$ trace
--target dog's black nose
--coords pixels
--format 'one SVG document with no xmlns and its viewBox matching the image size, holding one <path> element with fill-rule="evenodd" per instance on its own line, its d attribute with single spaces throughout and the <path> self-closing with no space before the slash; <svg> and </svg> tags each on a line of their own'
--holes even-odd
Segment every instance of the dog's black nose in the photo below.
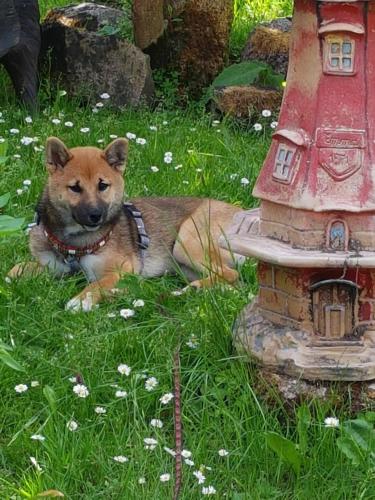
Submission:
<svg viewBox="0 0 375 500">
<path fill-rule="evenodd" d="M 89 212 L 88 217 L 90 223 L 95 224 L 99 223 L 102 217 L 102 210 L 98 209 L 93 209 Z"/>
</svg>

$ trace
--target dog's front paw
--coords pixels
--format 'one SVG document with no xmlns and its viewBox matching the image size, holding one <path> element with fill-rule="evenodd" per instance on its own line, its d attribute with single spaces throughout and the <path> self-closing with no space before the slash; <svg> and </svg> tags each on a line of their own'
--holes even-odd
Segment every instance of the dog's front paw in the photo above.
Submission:
<svg viewBox="0 0 375 500">
<path fill-rule="evenodd" d="M 80 311 L 87 312 L 91 311 L 94 307 L 95 305 L 93 300 L 93 296 L 91 292 L 88 292 L 84 295 L 79 295 L 69 300 L 65 307 L 65 309 L 70 311 L 74 313 Z"/>
</svg>

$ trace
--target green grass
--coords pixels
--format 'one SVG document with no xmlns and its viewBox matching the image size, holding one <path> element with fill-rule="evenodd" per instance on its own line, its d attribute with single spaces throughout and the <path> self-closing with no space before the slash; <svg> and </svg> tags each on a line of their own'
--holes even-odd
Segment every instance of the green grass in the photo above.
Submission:
<svg viewBox="0 0 375 500">
<path fill-rule="evenodd" d="M 171 499 L 173 486 L 173 459 L 162 447 L 174 448 L 173 403 L 164 406 L 158 401 L 162 394 L 173 391 L 172 358 L 175 348 L 180 345 L 184 449 L 191 450 L 195 468 L 185 464 L 181 499 L 188 500 L 202 497 L 201 488 L 192 472 L 205 465 L 206 485 L 214 485 L 220 497 L 234 499 L 375 499 L 374 476 L 368 464 L 354 468 L 334 444 L 341 430 L 324 428 L 323 421 L 326 416 L 349 417 L 350 405 L 337 407 L 334 388 L 329 402 L 307 401 L 313 419 L 306 432 L 307 452 L 299 478 L 265 444 L 265 431 L 275 431 L 297 442 L 299 436 L 295 409 L 284 404 L 269 386 L 261 391 L 261 373 L 236 354 L 231 345 L 232 325 L 242 308 L 256 293 L 256 266 L 249 260 L 242 269 L 240 282 L 234 289 L 220 288 L 177 296 L 170 293 L 186 284 L 181 278 L 169 276 L 149 281 L 130 276 L 124 282 L 125 292 L 89 314 L 64 312 L 64 304 L 85 285 L 82 278 L 54 279 L 47 273 L 32 279 L 23 278 L 9 285 L 3 280 L 14 263 L 29 259 L 28 240 L 24 233 L 0 239 L 0 340 L 13 347 L 12 356 L 25 367 L 25 372 L 17 372 L 0 363 L 0 499 L 36 498 L 37 493 L 50 488 L 61 490 L 68 499 Z M 197 105 L 182 111 L 112 111 L 107 103 L 98 115 L 66 97 L 59 97 L 44 90 L 41 95 L 41 112 L 30 125 L 25 122 L 26 112 L 18 108 L 6 79 L 0 75 L 3 92 L 0 96 L 0 136 L 7 140 L 9 160 L 0 165 L 0 194 L 11 191 L 7 213 L 32 220 L 34 207 L 46 178 L 42 151 L 34 151 L 51 135 L 59 136 L 69 146 L 96 144 L 99 139 L 109 142 L 111 133 L 122 137 L 127 131 L 147 139 L 145 146 L 131 142 L 128 167 L 125 174 L 127 195 L 186 195 L 209 196 L 247 207 L 256 206 L 250 191 L 269 146 L 271 118 L 264 121 L 264 129 L 259 136 L 226 120 L 215 128 L 210 119 Z M 80 377 L 91 392 L 86 399 L 79 398 L 72 392 L 71 376 Z M 121 308 L 131 308 L 134 299 L 144 299 L 145 306 L 136 310 L 136 316 L 124 321 L 118 314 Z M 158 378 L 159 384 L 153 392 L 145 391 L 145 376 Z M 153 436 L 159 443 L 154 450 L 145 450 L 143 440 Z M 133 368 L 129 377 L 118 374 L 117 367 L 122 362 Z M 37 143 L 25 146 L 20 143 L 21 136 L 38 137 Z M 127 398 L 116 399 L 114 384 L 127 391 Z M 160 430 L 149 426 L 152 418 L 162 419 L 164 426 Z M 27 392 L 18 395 L 13 387 L 21 383 L 29 385 Z M 130 461 L 123 464 L 112 461 L 115 455 L 126 455 Z M 173 152 L 173 164 L 164 164 L 163 158 L 166 151 Z M 79 424 L 74 433 L 65 427 L 72 418 Z M 162 473 L 171 473 L 171 480 L 163 484 L 158 478 Z M 35 457 L 42 468 L 40 473 L 31 464 L 29 456 Z M 107 409 L 105 416 L 97 415 L 93 409 L 99 405 Z M 32 181 L 29 189 L 18 195 L 25 179 Z M 43 434 L 44 442 L 31 440 L 32 434 Z M 220 448 L 229 450 L 227 458 L 217 455 Z M 241 177 L 250 179 L 250 186 L 241 186 Z M 187 343 L 193 338 L 198 344 L 194 350 Z M 150 172 L 151 165 L 159 166 L 159 173 Z M 11 135 L 10 128 L 19 128 L 19 134 Z M 147 478 L 144 486 L 137 483 L 140 477 Z M 64 126 L 65 121 L 73 121 L 74 128 Z M 53 125 L 52 118 L 60 118 L 61 124 Z M 80 132 L 81 127 L 90 127 L 88 134 Z M 39 387 L 30 387 L 31 381 L 39 381 Z"/>
</svg>

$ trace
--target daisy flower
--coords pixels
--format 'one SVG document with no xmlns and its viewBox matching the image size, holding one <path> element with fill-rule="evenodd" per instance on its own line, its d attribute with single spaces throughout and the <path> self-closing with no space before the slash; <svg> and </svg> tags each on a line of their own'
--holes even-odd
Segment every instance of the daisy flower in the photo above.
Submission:
<svg viewBox="0 0 375 500">
<path fill-rule="evenodd" d="M 135 311 L 131 309 L 121 309 L 119 315 L 125 319 L 127 319 L 135 315 Z"/>
<path fill-rule="evenodd" d="M 168 404 L 173 398 L 175 396 L 171 393 L 166 393 L 158 400 L 164 405 Z"/>
<path fill-rule="evenodd" d="M 30 124 L 30 123 L 34 122 L 33 121 L 31 116 L 27 116 L 25 119 L 25 122 Z"/>
<path fill-rule="evenodd" d="M 163 422 L 159 419 L 151 419 L 150 424 L 152 427 L 161 428 L 163 427 Z"/>
<path fill-rule="evenodd" d="M 170 475 L 169 473 L 165 473 L 160 475 L 160 481 L 163 482 L 168 482 L 170 479 Z"/>
<path fill-rule="evenodd" d="M 32 380 L 30 386 L 34 388 L 39 386 L 39 384 L 40 386 L 39 381 L 34 380 L 33 382 Z"/>
<path fill-rule="evenodd" d="M 198 484 L 203 484 L 205 482 L 206 478 L 203 473 L 199 470 L 197 470 L 193 472 L 193 474 L 198 480 Z"/>
<path fill-rule="evenodd" d="M 224 457 L 229 455 L 229 452 L 228 451 L 224 449 L 222 449 L 218 450 L 218 452 L 219 456 Z"/>
<path fill-rule="evenodd" d="M 270 117 L 272 113 L 271 112 L 270 110 L 266 109 L 265 108 L 262 112 L 262 116 L 265 117 Z"/>
<path fill-rule="evenodd" d="M 131 368 L 128 365 L 124 364 L 120 364 L 117 369 L 120 374 L 124 375 L 129 376 L 131 372 Z"/>
<path fill-rule="evenodd" d="M 29 458 L 32 464 L 36 469 L 39 472 L 43 471 L 42 470 L 42 468 L 38 463 L 35 457 L 31 456 Z"/>
<path fill-rule="evenodd" d="M 66 121 L 64 124 L 66 127 L 71 128 L 74 126 L 73 122 L 69 121 Z"/>
<path fill-rule="evenodd" d="M 136 141 L 137 144 L 144 145 L 147 143 L 146 139 L 142 138 L 137 138 Z"/>
<path fill-rule="evenodd" d="M 191 458 L 192 454 L 192 452 L 188 450 L 183 449 L 181 452 L 181 456 L 185 458 Z"/>
<path fill-rule="evenodd" d="M 78 423 L 72 419 L 68 421 L 66 425 L 67 429 L 72 432 L 76 431 L 78 428 Z"/>
<path fill-rule="evenodd" d="M 129 140 L 133 140 L 136 139 L 136 134 L 135 134 L 131 132 L 127 132 L 126 135 L 126 136 Z"/>
<path fill-rule="evenodd" d="M 155 449 L 158 442 L 153 438 L 144 438 L 145 449 L 152 450 L 154 450 Z"/>
<path fill-rule="evenodd" d="M 145 388 L 147 391 L 151 391 L 155 389 L 156 388 L 158 384 L 158 380 L 154 377 L 149 377 L 145 382 Z"/>
<path fill-rule="evenodd" d="M 263 127 L 262 126 L 260 123 L 255 123 L 253 127 L 255 131 L 261 131 Z"/>
<path fill-rule="evenodd" d="M 102 93 L 100 96 L 101 99 L 109 99 L 110 97 L 111 96 L 107 93 Z"/>
<path fill-rule="evenodd" d="M 56 125 L 60 124 L 61 122 L 61 120 L 57 118 L 53 118 L 52 120 L 51 118 L 51 122 Z"/>
<path fill-rule="evenodd" d="M 160 169 L 156 166 L 151 166 L 150 168 L 152 172 L 157 173 L 159 170 Z"/>
<path fill-rule="evenodd" d="M 210 486 L 202 488 L 202 494 L 205 495 L 212 495 L 216 494 L 216 489 L 212 486 L 210 484 Z"/>
<path fill-rule="evenodd" d="M 106 414 L 107 412 L 106 408 L 100 406 L 96 406 L 94 410 L 96 414 Z"/>
<path fill-rule="evenodd" d="M 25 136 L 23 137 L 22 137 L 20 142 L 21 142 L 22 145 L 29 145 L 33 142 L 33 138 Z"/>
<path fill-rule="evenodd" d="M 30 179 L 26 179 L 23 181 L 23 185 L 28 187 L 29 186 L 30 186 L 32 182 Z"/>
<path fill-rule="evenodd" d="M 38 434 L 34 434 L 29 437 L 33 440 L 38 441 L 44 441 L 45 439 L 46 438 L 42 435 Z"/>
<path fill-rule="evenodd" d="M 144 300 L 140 299 L 135 299 L 137 300 L 134 300 L 132 304 L 134 308 L 140 307 L 144 307 L 145 303 Z"/>
<path fill-rule="evenodd" d="M 146 478 L 144 477 L 140 477 L 138 480 L 138 484 L 142 485 L 146 483 Z"/>
<path fill-rule="evenodd" d="M 278 125 L 278 122 L 276 121 L 272 121 L 274 122 L 271 122 L 270 126 L 272 129 L 276 129 Z"/>
<path fill-rule="evenodd" d="M 243 185 L 244 186 L 249 184 L 250 183 L 249 179 L 245 178 L 241 178 L 241 185 Z"/>
<path fill-rule="evenodd" d="M 129 461 L 129 460 L 126 456 L 120 455 L 119 456 L 115 456 L 114 455 L 113 460 L 119 463 L 125 463 Z"/>
<path fill-rule="evenodd" d="M 150 124 L 149 129 L 152 131 L 157 131 L 157 126 L 151 125 Z"/>
<path fill-rule="evenodd" d="M 22 393 L 27 391 L 28 390 L 28 386 L 25 384 L 19 384 L 14 387 L 14 388 L 17 393 Z"/>
<path fill-rule="evenodd" d="M 85 398 L 89 395 L 89 391 L 87 387 L 83 384 L 77 384 L 73 386 L 73 391 L 77 396 L 81 398 Z"/>
<path fill-rule="evenodd" d="M 115 393 L 115 397 L 120 398 L 124 398 L 128 395 L 126 391 L 122 390 L 117 390 Z"/>
<path fill-rule="evenodd" d="M 87 133 L 91 130 L 90 129 L 89 127 L 84 127 L 80 128 L 80 131 L 83 133 Z"/>
<path fill-rule="evenodd" d="M 17 134 L 19 133 L 19 129 L 15 128 L 13 128 L 8 131 L 12 134 Z"/>
<path fill-rule="evenodd" d="M 339 427 L 339 419 L 338 419 L 334 417 L 326 417 L 324 421 L 325 427 L 332 427 L 336 428 Z"/>
</svg>

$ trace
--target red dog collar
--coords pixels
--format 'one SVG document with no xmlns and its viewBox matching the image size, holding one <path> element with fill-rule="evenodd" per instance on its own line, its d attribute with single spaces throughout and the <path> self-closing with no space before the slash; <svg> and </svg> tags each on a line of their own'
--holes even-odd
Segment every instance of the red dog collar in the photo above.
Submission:
<svg viewBox="0 0 375 500">
<path fill-rule="evenodd" d="M 44 234 L 49 242 L 50 242 L 54 249 L 66 257 L 73 256 L 78 259 L 86 255 L 89 255 L 94 253 L 99 249 L 103 247 L 108 241 L 112 233 L 112 229 L 108 232 L 100 239 L 91 245 L 85 246 L 78 246 L 66 245 L 61 241 L 53 234 L 46 228 L 43 229 Z"/>
</svg>

